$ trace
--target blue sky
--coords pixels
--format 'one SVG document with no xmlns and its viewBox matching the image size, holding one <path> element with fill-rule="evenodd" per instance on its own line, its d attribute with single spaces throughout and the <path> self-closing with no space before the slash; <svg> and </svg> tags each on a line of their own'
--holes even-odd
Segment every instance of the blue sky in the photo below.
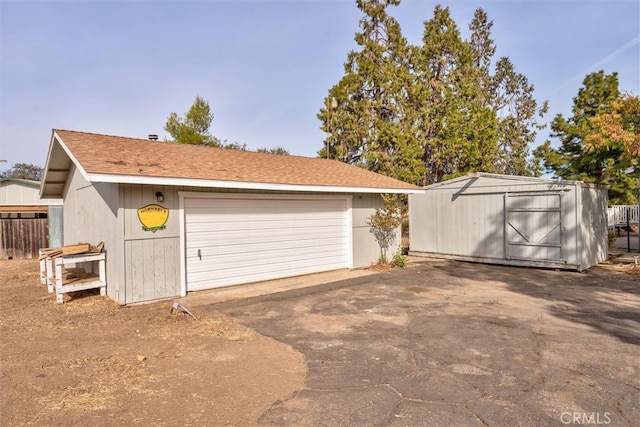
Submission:
<svg viewBox="0 0 640 427">
<path fill-rule="evenodd" d="M 325 139 L 316 116 L 330 87 L 340 80 L 348 51 L 357 47 L 353 39 L 362 15 L 352 0 L 158 1 L 58 1 L 0 0 L 1 71 L 0 78 L 0 147 L 1 171 L 16 163 L 32 163 L 44 167 L 52 127 L 142 138 L 153 132 L 167 138 L 163 127 L 171 111 L 183 116 L 198 95 L 209 101 L 215 116 L 210 132 L 221 139 L 247 144 L 248 148 L 284 146 L 291 154 L 315 156 Z M 536 99 L 550 102 L 550 111 L 544 120 L 549 123 L 556 113 L 570 114 L 571 103 L 586 74 L 596 71 L 619 72 L 620 89 L 640 95 L 640 1 L 634 0 L 441 1 L 407 0 L 388 10 L 399 22 L 410 43 L 420 44 L 425 20 L 431 19 L 435 4 L 448 5 L 464 36 L 475 9 L 482 6 L 494 22 L 492 33 L 497 47 L 496 58 L 507 55 L 536 88 Z M 538 144 L 548 138 L 549 128 L 539 132 Z"/>
</svg>

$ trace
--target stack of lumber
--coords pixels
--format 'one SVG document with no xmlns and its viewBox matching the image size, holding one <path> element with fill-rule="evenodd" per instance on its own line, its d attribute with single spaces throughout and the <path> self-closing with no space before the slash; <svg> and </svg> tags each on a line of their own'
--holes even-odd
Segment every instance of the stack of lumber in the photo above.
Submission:
<svg viewBox="0 0 640 427">
<path fill-rule="evenodd" d="M 104 246 L 102 241 L 95 247 L 87 243 L 81 243 L 54 248 L 40 248 L 40 282 L 47 285 L 48 292 L 56 294 L 56 300 L 59 304 L 64 302 L 63 293 L 72 292 L 95 288 L 100 288 L 100 295 L 106 295 L 105 255 L 102 251 Z"/>
<path fill-rule="evenodd" d="M 56 248 L 49 248 L 45 250 L 41 251 L 40 260 L 48 258 L 56 258 L 61 256 L 70 255 L 74 255 L 86 253 L 99 253 L 103 250 L 104 243 L 100 242 L 97 246 L 93 246 L 88 243 L 80 243 L 73 245 L 68 245 Z"/>
</svg>

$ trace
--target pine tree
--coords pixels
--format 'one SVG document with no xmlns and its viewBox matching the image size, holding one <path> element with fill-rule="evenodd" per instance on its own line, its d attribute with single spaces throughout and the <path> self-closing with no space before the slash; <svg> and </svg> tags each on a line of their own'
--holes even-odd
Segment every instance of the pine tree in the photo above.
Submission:
<svg viewBox="0 0 640 427">
<path fill-rule="evenodd" d="M 512 175 L 534 176 L 539 174 L 538 163 L 531 158 L 530 147 L 535 140 L 538 131 L 547 125 L 539 123 L 536 117 L 542 118 L 548 110 L 548 104 L 547 100 L 539 108 L 537 102 L 533 95 L 534 88 L 523 74 L 516 72 L 514 66 L 507 57 L 502 57 L 496 65 L 496 72 L 494 76 L 494 110 L 500 118 L 498 129 L 500 154 L 497 165 L 497 172 Z"/>
<path fill-rule="evenodd" d="M 176 143 L 212 146 L 221 146 L 220 141 L 211 135 L 209 131 L 213 118 L 208 102 L 201 97 L 197 96 L 194 103 L 186 114 L 184 118 L 179 118 L 176 112 L 171 113 L 165 125 L 165 129 L 172 137 Z"/>
<path fill-rule="evenodd" d="M 546 126 L 536 121 L 536 116 L 541 117 L 549 110 L 546 100 L 540 107 L 533 96 L 534 88 L 523 74 L 517 72 L 508 57 L 502 57 L 496 62 L 493 76 L 490 70 L 496 49 L 494 42 L 491 38 L 491 30 L 493 23 L 482 8 L 475 10 L 474 17 L 468 28 L 471 32 L 470 44 L 473 54 L 475 70 L 479 75 L 477 84 L 485 94 L 480 100 L 482 105 L 488 105 L 496 115 L 498 122 L 495 130 L 498 143 L 497 157 L 493 166 L 494 172 L 512 175 L 536 175 L 538 168 L 531 157 L 529 147 L 534 142 L 537 132 Z"/>
<path fill-rule="evenodd" d="M 554 118 L 551 126 L 552 132 L 551 136 L 560 140 L 560 148 L 553 149 L 549 140 L 537 150 L 544 159 L 545 167 L 559 177 L 566 179 L 573 179 L 610 185 L 609 200 L 611 204 L 622 204 L 635 203 L 637 199 L 635 186 L 638 181 L 627 173 L 634 160 L 633 143 L 625 143 L 625 135 L 618 139 L 610 130 L 616 130 L 605 125 L 613 118 L 620 124 L 622 131 L 626 128 L 628 141 L 633 141 L 640 132 L 636 126 L 640 121 L 637 115 L 639 110 L 632 107 L 633 101 L 626 117 L 616 117 L 616 110 L 623 111 L 625 99 L 619 91 L 617 73 L 606 75 L 603 70 L 586 76 L 582 86 L 573 100 L 572 117 L 566 118 L 559 114 Z"/>
<path fill-rule="evenodd" d="M 473 44 L 462 39 L 459 30 L 448 9 L 436 5 L 433 18 L 425 23 L 422 48 L 415 50 L 416 85 L 421 88 L 418 92 L 419 97 L 414 103 L 420 112 L 419 125 L 424 143 L 422 159 L 426 167 L 423 183 L 429 184 L 470 172 L 491 170 L 497 154 L 497 120 L 491 108 L 489 65 L 492 45 L 487 45 L 487 38 L 476 37 L 473 42 L 479 47 L 474 51 Z"/>
<path fill-rule="evenodd" d="M 349 52 L 345 66 L 345 75 L 330 91 L 318 116 L 322 123 L 321 127 L 328 135 L 323 148 L 317 153 L 323 157 L 334 158 L 413 183 L 426 185 L 471 172 L 481 171 L 525 175 L 535 174 L 538 170 L 537 163 L 531 160 L 529 148 L 540 126 L 534 116 L 546 112 L 546 102 L 540 109 L 533 97 L 533 87 L 522 74 L 517 73 L 508 58 L 500 59 L 491 75 L 495 46 L 491 36 L 492 23 L 482 9 L 477 9 L 469 28 L 471 32 L 470 40 L 464 40 L 447 7 L 435 6 L 432 19 L 425 22 L 422 43 L 419 47 L 408 44 L 395 20 L 387 14 L 387 6 L 397 6 L 401 0 L 358 0 L 357 5 L 365 14 L 355 39 L 361 49 Z"/>
<path fill-rule="evenodd" d="M 417 182 L 422 173 L 422 164 L 414 159 L 419 156 L 420 146 L 407 120 L 407 92 L 411 82 L 411 76 L 407 62 L 409 45 L 402 35 L 398 22 L 386 13 L 387 6 L 398 6 L 400 0 L 357 0 L 358 7 L 365 15 L 360 22 L 361 31 L 356 34 L 355 41 L 362 49 L 349 52 L 344 68 L 345 74 L 337 85 L 331 88 L 325 100 L 325 107 L 320 110 L 318 117 L 322 122 L 321 129 L 328 133 L 324 148 L 317 153 L 322 157 L 334 158 L 410 182 Z"/>
</svg>

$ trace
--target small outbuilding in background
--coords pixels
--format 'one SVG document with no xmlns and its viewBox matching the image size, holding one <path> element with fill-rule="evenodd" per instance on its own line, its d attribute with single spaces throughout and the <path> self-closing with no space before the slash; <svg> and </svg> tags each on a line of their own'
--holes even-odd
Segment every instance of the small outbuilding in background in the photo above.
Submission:
<svg viewBox="0 0 640 427">
<path fill-rule="evenodd" d="M 409 194 L 410 230 L 410 255 L 447 258 L 487 263 L 584 270 L 607 259 L 608 253 L 607 224 L 607 187 L 578 181 L 570 181 L 480 173 L 475 173 L 426 187 L 424 194 Z"/>
<path fill-rule="evenodd" d="M 38 252 L 39 248 L 50 246 L 58 246 L 62 244 L 62 208 L 63 202 L 61 198 L 41 198 L 39 193 L 40 185 L 39 181 L 11 178 L 2 178 L 0 182 L 0 258 L 18 259 L 23 258 L 38 258 Z"/>
</svg>

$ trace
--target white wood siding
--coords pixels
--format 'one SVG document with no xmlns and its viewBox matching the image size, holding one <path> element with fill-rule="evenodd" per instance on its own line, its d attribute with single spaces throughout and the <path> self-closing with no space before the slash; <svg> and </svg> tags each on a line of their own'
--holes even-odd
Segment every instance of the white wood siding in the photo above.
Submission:
<svg viewBox="0 0 640 427">
<path fill-rule="evenodd" d="M 72 166 L 63 196 L 64 201 L 63 220 L 64 244 L 66 245 L 84 242 L 96 245 L 102 240 L 106 253 L 107 295 L 112 299 L 124 303 L 120 298 L 124 295 L 122 291 L 124 283 L 124 266 L 121 228 L 118 221 L 119 201 L 118 184 L 103 183 L 92 185 L 85 180 L 76 168 Z"/>
<path fill-rule="evenodd" d="M 503 195 L 466 195 L 453 198 L 451 192 L 439 191 L 433 191 L 425 194 L 410 198 L 410 249 L 426 252 L 432 252 L 446 254 L 461 254 L 500 259 L 504 258 L 504 231 L 503 222 L 504 216 Z"/>
<path fill-rule="evenodd" d="M 350 267 L 351 241 L 349 227 L 349 199 L 344 197 L 238 196 L 218 194 L 200 198 L 190 194 L 184 198 L 186 278 L 186 290 L 190 291 L 246 283 Z"/>
<path fill-rule="evenodd" d="M 173 238 L 126 240 L 125 245 L 126 297 L 126 303 L 131 303 L 155 300 L 180 295 L 179 266 L 179 248 L 180 240 L 177 236 Z"/>
<path fill-rule="evenodd" d="M 382 198 L 379 194 L 362 194 L 353 196 L 352 208 L 353 248 L 353 268 L 359 268 L 368 267 L 372 264 L 377 262 L 380 256 L 380 248 L 367 222 L 370 217 L 375 214 L 375 208 L 384 208 L 384 202 Z M 388 250 L 387 254 L 390 259 L 397 250 L 401 243 L 401 228 L 398 227 L 395 240 Z"/>
<path fill-rule="evenodd" d="M 123 212 L 123 220 L 125 263 L 125 303 L 128 304 L 171 297 L 180 295 L 180 248 L 179 205 L 177 192 L 162 186 L 150 186 L 123 184 L 123 203 L 126 208 Z M 144 231 L 136 210 L 154 202 L 169 209 L 169 215 L 165 229 L 154 232 Z M 164 194 L 164 202 L 157 202 L 155 194 L 158 190 Z"/>
<path fill-rule="evenodd" d="M 480 175 L 460 178 L 428 187 L 423 194 L 409 195 L 410 224 L 410 253 L 416 255 L 435 256 L 492 263 L 557 267 L 582 270 L 605 260 L 607 256 L 606 241 L 606 188 L 577 182 L 518 177 L 484 176 Z"/>
<path fill-rule="evenodd" d="M 41 199 L 39 193 L 39 188 L 16 182 L 8 181 L 0 182 L 0 205 L 7 206 L 39 206 L 62 205 L 62 199 L 51 199 L 47 198 Z"/>
<path fill-rule="evenodd" d="M 578 235 L 580 236 L 581 240 L 579 248 L 580 252 L 580 257 L 585 265 L 591 266 L 608 258 L 608 227 L 606 214 L 608 207 L 608 195 L 606 191 L 602 191 L 594 188 L 583 188 L 580 194 L 579 213 L 580 218 Z"/>
</svg>

